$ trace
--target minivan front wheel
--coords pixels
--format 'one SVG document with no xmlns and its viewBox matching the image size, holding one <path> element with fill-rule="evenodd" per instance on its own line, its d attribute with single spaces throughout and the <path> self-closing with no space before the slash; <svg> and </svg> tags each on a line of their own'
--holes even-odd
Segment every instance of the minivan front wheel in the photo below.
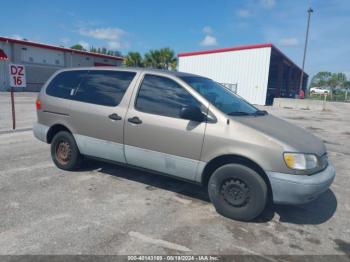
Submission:
<svg viewBox="0 0 350 262">
<path fill-rule="evenodd" d="M 70 171 L 75 170 L 80 166 L 82 159 L 80 153 L 73 136 L 69 132 L 65 131 L 59 131 L 54 137 L 51 144 L 51 156 L 56 166 L 61 169 Z"/>
<path fill-rule="evenodd" d="M 219 213 L 226 217 L 228 217 L 236 220 L 249 221 L 259 216 L 266 206 L 267 200 L 267 185 L 261 176 L 254 170 L 246 166 L 238 164 L 227 164 L 216 169 L 209 179 L 208 187 L 208 191 L 210 199 L 217 211 Z"/>
</svg>

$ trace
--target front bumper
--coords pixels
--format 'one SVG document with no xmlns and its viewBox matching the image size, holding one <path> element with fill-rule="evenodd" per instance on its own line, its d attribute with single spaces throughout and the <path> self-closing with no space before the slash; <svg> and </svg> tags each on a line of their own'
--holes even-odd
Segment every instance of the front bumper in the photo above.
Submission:
<svg viewBox="0 0 350 262">
<path fill-rule="evenodd" d="M 293 175 L 281 173 L 273 172 L 267 172 L 270 182 L 272 190 L 273 198 L 273 203 L 294 204 L 301 204 L 309 202 L 317 198 L 320 194 L 324 192 L 329 188 L 333 181 L 336 173 L 334 168 L 330 162 L 326 169 L 318 173 L 309 176 L 305 175 Z"/>
</svg>

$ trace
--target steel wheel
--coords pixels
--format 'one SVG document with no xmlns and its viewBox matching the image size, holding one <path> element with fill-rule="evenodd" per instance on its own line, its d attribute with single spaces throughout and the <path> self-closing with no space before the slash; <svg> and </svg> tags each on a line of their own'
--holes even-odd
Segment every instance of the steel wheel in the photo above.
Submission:
<svg viewBox="0 0 350 262">
<path fill-rule="evenodd" d="M 266 206 L 267 200 L 267 185 L 261 175 L 254 170 L 247 166 L 235 163 L 230 164 L 226 164 L 217 168 L 210 177 L 208 184 L 208 191 L 210 199 L 218 213 L 219 213 L 227 217 L 243 221 L 250 221 L 259 216 Z"/>
<path fill-rule="evenodd" d="M 70 144 L 66 141 L 60 141 L 60 142 L 56 144 L 56 151 L 55 149 L 56 154 L 56 158 L 59 163 L 63 165 L 66 165 L 70 160 L 71 156 L 71 152 L 72 152 Z"/>
<path fill-rule="evenodd" d="M 242 207 L 246 205 L 249 201 L 250 197 L 250 193 L 249 188 L 244 181 L 237 179 L 228 179 L 223 182 L 220 189 L 220 192 L 224 200 L 230 205 L 236 207 Z"/>
<path fill-rule="evenodd" d="M 72 134 L 66 131 L 59 131 L 53 138 L 51 145 L 51 156 L 56 166 L 61 169 L 70 171 L 77 170 L 82 162 L 82 157 Z"/>
</svg>

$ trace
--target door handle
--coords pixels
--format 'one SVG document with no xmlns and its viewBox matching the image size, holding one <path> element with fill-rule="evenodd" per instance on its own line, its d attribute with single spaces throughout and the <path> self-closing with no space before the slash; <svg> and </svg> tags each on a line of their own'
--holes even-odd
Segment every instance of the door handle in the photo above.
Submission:
<svg viewBox="0 0 350 262">
<path fill-rule="evenodd" d="M 135 116 L 131 118 L 128 118 L 128 122 L 135 124 L 141 124 L 142 123 L 141 119 L 140 119 L 136 116 Z"/>
<path fill-rule="evenodd" d="M 108 117 L 113 120 L 121 120 L 122 118 L 122 117 L 115 113 L 112 114 L 108 116 Z"/>
</svg>

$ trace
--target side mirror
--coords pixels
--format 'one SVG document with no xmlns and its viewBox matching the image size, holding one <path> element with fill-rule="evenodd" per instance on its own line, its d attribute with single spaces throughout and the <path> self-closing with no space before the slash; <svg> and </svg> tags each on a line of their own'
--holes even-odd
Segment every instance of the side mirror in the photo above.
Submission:
<svg viewBox="0 0 350 262">
<path fill-rule="evenodd" d="M 180 112 L 180 116 L 181 118 L 189 120 L 198 122 L 202 122 L 205 120 L 205 116 L 202 112 L 200 108 L 196 106 L 185 106 L 187 107 L 183 107 Z"/>
</svg>

